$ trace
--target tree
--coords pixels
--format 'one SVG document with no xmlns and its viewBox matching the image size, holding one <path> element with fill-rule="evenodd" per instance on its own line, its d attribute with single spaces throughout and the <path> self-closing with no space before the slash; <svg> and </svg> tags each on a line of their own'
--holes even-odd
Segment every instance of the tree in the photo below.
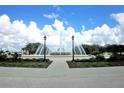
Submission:
<svg viewBox="0 0 124 93">
<path fill-rule="evenodd" d="M 108 52 L 112 52 L 114 56 L 115 54 L 115 56 L 119 53 L 121 56 L 123 51 L 124 53 L 124 45 L 107 45 L 106 48 L 107 53 Z"/>
<path fill-rule="evenodd" d="M 37 49 L 40 44 L 41 43 L 31 43 L 27 44 L 24 48 L 21 49 L 24 50 L 25 50 L 29 52 L 29 54 L 34 54 L 35 53 Z"/>
<path fill-rule="evenodd" d="M 96 45 L 82 45 L 84 49 L 86 52 L 86 54 L 90 54 L 97 55 L 103 53 L 105 50 L 104 46 Z"/>
<path fill-rule="evenodd" d="M 123 60 L 124 60 L 124 54 L 121 53 L 124 52 L 124 45 L 117 45 L 113 44 L 115 45 L 107 45 L 106 48 L 107 53 L 108 52 L 112 52 L 112 54 L 109 60 L 110 61 Z"/>
<path fill-rule="evenodd" d="M 18 58 L 19 57 L 17 52 L 16 51 L 13 55 L 13 61 L 17 62 Z"/>
<path fill-rule="evenodd" d="M 0 53 L 0 61 L 2 61 L 6 60 L 7 56 L 3 50 L 1 50 Z"/>
</svg>

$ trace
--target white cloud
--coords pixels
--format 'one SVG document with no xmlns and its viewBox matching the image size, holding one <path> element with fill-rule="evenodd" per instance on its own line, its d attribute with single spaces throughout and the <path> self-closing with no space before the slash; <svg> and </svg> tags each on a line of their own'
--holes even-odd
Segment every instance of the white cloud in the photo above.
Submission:
<svg viewBox="0 0 124 93">
<path fill-rule="evenodd" d="M 57 19 L 59 16 L 59 14 L 52 13 L 50 14 L 43 14 L 44 17 L 50 19 Z"/>
<path fill-rule="evenodd" d="M 60 20 L 55 19 L 55 21 L 53 25 L 54 28 L 58 31 L 63 31 L 64 29 L 64 27 L 63 22 L 59 21 Z"/>
<path fill-rule="evenodd" d="M 124 26 L 124 13 L 120 13 L 116 14 L 113 14 L 111 15 L 119 24 Z"/>
<path fill-rule="evenodd" d="M 86 26 L 82 25 L 81 31 L 85 31 L 85 27 Z"/>
<path fill-rule="evenodd" d="M 81 32 L 78 32 L 74 30 L 76 29 L 68 25 L 65 29 L 64 22 L 61 21 L 56 19 L 55 19 L 54 23 L 50 25 L 43 25 L 45 26 L 41 29 L 38 28 L 36 23 L 32 21 L 30 23 L 28 27 L 26 24 L 22 21 L 24 20 L 16 20 L 12 22 L 11 22 L 9 17 L 6 15 L 1 15 L 0 18 L 0 48 L 13 51 L 19 50 L 23 47 L 28 43 L 33 42 L 39 42 L 43 43 L 43 38 L 45 34 L 47 37 L 47 46 L 51 46 L 53 50 L 54 49 L 57 49 L 60 45 L 60 42 L 63 48 L 64 46 L 67 51 L 72 51 L 70 50 L 72 39 L 72 35 L 76 36 L 75 37 L 75 44 L 98 44 L 102 45 L 109 44 L 124 44 L 124 13 L 120 13 L 118 14 L 114 14 L 110 15 L 119 23 L 116 26 L 111 28 L 109 25 L 105 24 L 101 25 L 103 26 L 98 26 L 93 29 L 85 30 L 85 26 L 83 24 Z M 62 37 L 60 38 L 60 37 L 60 33 Z M 61 38 L 62 41 L 61 43 L 60 41 Z"/>
<path fill-rule="evenodd" d="M 68 27 L 69 23 L 67 20 L 66 20 L 64 21 L 65 25 L 67 25 Z"/>
<path fill-rule="evenodd" d="M 116 28 L 110 28 L 107 24 L 103 24 L 101 27 L 97 27 L 91 30 L 86 31 L 82 32 L 82 39 L 84 36 L 85 40 L 84 41 L 87 45 L 88 42 L 92 44 L 98 44 L 102 45 L 109 44 L 118 44 L 119 43 L 119 39 L 120 39 L 118 35 L 121 34 L 119 32 L 119 28 L 114 27 Z M 116 32 L 117 30 L 117 34 Z"/>
<path fill-rule="evenodd" d="M 76 30 L 72 27 L 68 27 L 67 30 L 69 36 L 71 37 L 71 36 L 76 34 L 75 31 Z"/>
<path fill-rule="evenodd" d="M 0 40 L 0 48 L 12 51 L 19 50 L 25 45 L 30 42 L 35 42 L 41 39 L 40 30 L 36 27 L 36 23 L 31 22 L 29 26 L 27 26 L 23 23 L 22 19 L 21 21 L 17 20 L 16 20 L 12 22 L 10 22 L 10 18 L 6 15 L 2 15 L 1 17 L 0 15 L 0 37 L 1 35 Z"/>
<path fill-rule="evenodd" d="M 119 14 L 114 14 L 110 15 L 119 23 L 117 26 L 117 27 L 119 30 L 119 35 L 118 35 L 120 39 L 119 41 L 121 41 L 118 43 L 124 44 L 124 36 L 123 38 L 124 34 L 124 13 L 117 13 Z M 115 32 L 117 35 L 118 31 L 117 33 L 118 30 L 116 30 Z"/>
</svg>

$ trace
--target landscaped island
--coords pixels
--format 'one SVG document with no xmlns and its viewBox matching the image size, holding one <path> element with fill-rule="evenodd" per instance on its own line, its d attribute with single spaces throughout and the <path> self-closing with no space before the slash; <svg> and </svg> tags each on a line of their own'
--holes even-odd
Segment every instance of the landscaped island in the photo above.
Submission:
<svg viewBox="0 0 124 93">
<path fill-rule="evenodd" d="M 2 61 L 0 62 L 0 66 L 5 67 L 22 67 L 35 68 L 46 68 L 53 62 L 49 60 L 48 59 L 45 63 L 43 60 L 44 59 L 21 59 L 20 61 L 18 60 L 19 61 L 14 61 L 10 60 Z"/>
<path fill-rule="evenodd" d="M 67 61 L 68 66 L 71 68 L 81 68 L 96 67 L 104 67 L 119 66 L 124 66 L 124 56 L 120 55 L 115 55 L 117 56 L 112 56 L 108 59 L 106 59 L 102 56 L 99 56 L 95 58 L 87 59 L 78 59 L 73 62 L 71 61 Z"/>
<path fill-rule="evenodd" d="M 12 56 L 8 58 L 5 52 L 1 51 L 0 52 L 0 66 L 5 67 L 21 67 L 36 68 L 46 68 L 53 62 L 48 59 L 43 60 L 45 59 L 42 58 L 38 59 L 22 59 L 20 55 L 19 54 L 15 52 L 15 53 L 10 55 Z"/>
</svg>

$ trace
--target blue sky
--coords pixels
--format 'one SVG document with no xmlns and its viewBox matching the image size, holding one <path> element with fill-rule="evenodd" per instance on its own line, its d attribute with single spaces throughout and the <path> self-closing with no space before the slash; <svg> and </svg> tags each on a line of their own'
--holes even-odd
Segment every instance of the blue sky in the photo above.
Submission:
<svg viewBox="0 0 124 93">
<path fill-rule="evenodd" d="M 75 31 L 81 31 L 81 26 L 84 25 L 86 30 L 96 28 L 94 27 L 100 26 L 104 24 L 106 24 L 110 26 L 110 27 L 114 27 L 117 23 L 110 15 L 114 13 L 119 13 L 124 12 L 124 6 L 120 6 L 114 5 L 116 6 L 111 6 L 103 5 L 105 6 L 95 5 L 88 5 L 90 6 L 80 5 L 81 6 L 77 5 L 71 6 L 72 5 L 54 6 L 49 6 L 45 5 L 37 6 L 8 6 L 2 5 L 4 6 L 0 6 L 0 15 L 6 14 L 10 17 L 11 21 L 18 20 L 23 20 L 26 25 L 29 25 L 30 21 L 32 21 L 36 22 L 39 28 L 41 28 L 46 24 L 51 24 L 53 23 L 55 19 L 53 18 L 50 19 L 43 16 L 45 14 L 51 15 L 49 14 L 53 13 L 57 15 L 58 15 L 57 19 L 63 21 L 65 21 L 67 24 L 64 26 L 68 25 L 73 27 L 77 30 Z"/>
<path fill-rule="evenodd" d="M 98 5 L 68 5 L 56 6 L 50 5 L 52 6 L 44 5 L 39 5 L 34 6 L 28 5 L 24 6 L 14 5 L 1 5 L 0 8 L 0 48 L 13 51 L 19 50 L 23 47 L 28 43 L 37 42 L 43 43 L 43 38 L 45 34 L 47 37 L 47 45 L 54 46 L 59 46 L 60 42 L 59 35 L 60 37 L 60 31 L 62 31 L 63 37 L 63 47 L 69 47 L 65 49 L 67 49 L 67 51 L 71 44 L 71 38 L 73 34 L 75 37 L 75 42 L 77 42 L 77 44 L 97 44 L 101 45 L 112 44 L 124 44 L 124 5 L 118 5 L 120 6 L 114 5 L 106 5 L 102 6 Z M 86 29 L 81 29 L 84 28 Z"/>
</svg>

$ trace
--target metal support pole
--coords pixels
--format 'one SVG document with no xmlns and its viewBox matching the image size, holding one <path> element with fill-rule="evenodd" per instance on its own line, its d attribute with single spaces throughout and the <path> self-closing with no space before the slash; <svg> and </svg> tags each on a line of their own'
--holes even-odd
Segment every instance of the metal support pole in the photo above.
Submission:
<svg viewBox="0 0 124 93">
<path fill-rule="evenodd" d="M 46 61 L 46 36 L 44 36 L 44 61 Z"/>
<path fill-rule="evenodd" d="M 72 60 L 74 63 L 74 36 L 72 36 Z"/>
</svg>

